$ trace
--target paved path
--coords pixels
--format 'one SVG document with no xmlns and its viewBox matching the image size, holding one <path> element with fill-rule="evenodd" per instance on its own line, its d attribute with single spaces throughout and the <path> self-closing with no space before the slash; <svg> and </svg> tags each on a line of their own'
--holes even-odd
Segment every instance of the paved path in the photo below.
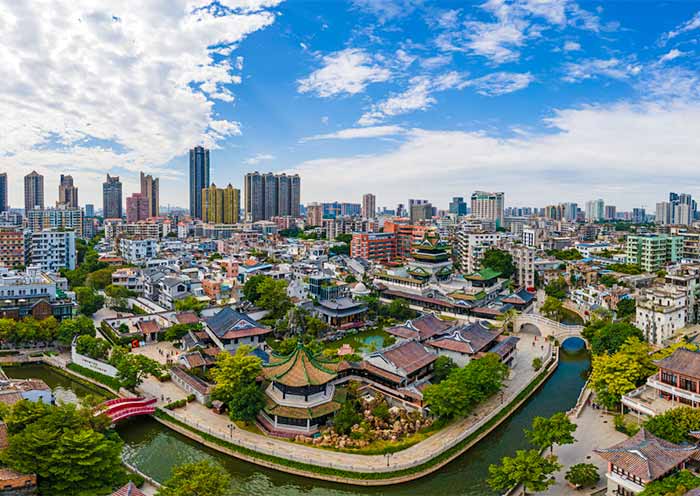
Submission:
<svg viewBox="0 0 700 496">
<path fill-rule="evenodd" d="M 549 345 L 540 338 L 523 335 L 520 342 L 517 363 L 505 385 L 503 394 L 497 394 L 479 407 L 468 417 L 454 423 L 418 444 L 387 457 L 383 455 L 365 455 L 335 452 L 255 434 L 231 426 L 231 422 L 227 416 L 217 415 L 201 405 L 193 403 L 172 412 L 172 416 L 205 432 L 260 452 L 315 465 L 361 472 L 393 471 L 418 465 L 432 458 L 476 430 L 504 404 L 508 404 L 512 400 L 532 381 L 537 374 L 532 368 L 531 364 L 534 357 L 541 357 L 545 363 L 552 351 Z M 148 385 L 155 380 L 150 377 L 144 384 L 144 390 L 157 384 Z"/>
<path fill-rule="evenodd" d="M 605 473 L 607 469 L 607 463 L 592 451 L 596 448 L 608 447 L 627 438 L 626 435 L 615 430 L 612 416 L 603 414 L 600 410 L 595 410 L 587 406 L 576 421 L 577 429 L 573 436 L 577 439 L 574 444 L 555 447 L 554 451 L 563 467 L 561 471 L 556 474 L 556 484 L 550 487 L 548 491 L 539 494 L 547 496 L 571 496 L 585 494 L 589 494 L 591 490 L 581 491 L 576 491 L 568 485 L 564 478 L 569 466 L 581 463 L 591 463 L 597 466 L 601 479 L 596 487 L 601 488 L 606 484 Z"/>
</svg>

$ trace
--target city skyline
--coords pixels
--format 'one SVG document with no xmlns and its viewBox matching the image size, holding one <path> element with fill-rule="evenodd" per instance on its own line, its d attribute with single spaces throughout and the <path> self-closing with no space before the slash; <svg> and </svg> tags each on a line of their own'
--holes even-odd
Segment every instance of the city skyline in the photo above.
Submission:
<svg viewBox="0 0 700 496">
<path fill-rule="evenodd" d="M 137 191 L 140 170 L 161 177 L 161 204 L 185 207 L 180 188 L 187 177 L 187 151 L 198 143 L 212 149 L 212 182 L 240 187 L 244 173 L 257 169 L 299 174 L 306 179 L 301 201 L 354 200 L 370 189 L 387 192 L 378 204 L 393 205 L 418 192 L 443 209 L 451 198 L 478 189 L 507 192 L 513 204 L 528 204 L 531 197 L 550 203 L 601 197 L 623 209 L 659 201 L 654 190 L 670 191 L 682 184 L 692 195 L 700 192 L 694 172 L 700 111 L 695 40 L 699 25 L 696 5 L 681 3 L 660 6 L 647 2 L 628 10 L 623 5 L 552 0 L 535 7 L 532 2 L 488 2 L 464 6 L 443 2 L 428 4 L 406 0 L 379 3 L 360 0 L 309 5 L 278 0 L 227 2 L 225 7 L 187 11 L 185 0 L 173 3 L 166 16 L 154 5 L 102 4 L 91 11 L 71 1 L 45 17 L 8 5 L 19 22 L 5 27 L 7 59 L 12 61 L 6 81 L 22 81 L 27 84 L 0 87 L 8 105 L 2 131 L 0 170 L 21 177 L 35 169 L 46 178 L 45 191 L 56 192 L 60 174 L 71 174 L 80 185 L 82 201 L 99 204 L 101 180 L 106 172 L 122 177 L 125 191 Z M 61 71 L 57 80 L 76 90 L 69 94 L 41 75 L 40 66 Z M 13 27 L 37 22 L 37 37 L 29 42 Z M 127 50 L 133 63 L 119 63 L 112 54 Z M 22 193 L 10 187 L 9 204 L 20 205 Z M 46 49 L 67 38 L 70 50 Z M 131 81 L 131 94 L 118 84 L 123 77 Z M 175 36 L 180 25 L 190 26 L 186 36 Z M 169 77 L 152 78 L 159 66 Z M 58 12 L 76 22 L 59 23 Z M 160 41 L 177 39 L 175 50 Z M 29 97 L 36 104 L 30 109 L 21 103 Z M 159 105 L 149 98 L 161 94 Z M 62 110 L 51 106 L 61 100 Z"/>
</svg>

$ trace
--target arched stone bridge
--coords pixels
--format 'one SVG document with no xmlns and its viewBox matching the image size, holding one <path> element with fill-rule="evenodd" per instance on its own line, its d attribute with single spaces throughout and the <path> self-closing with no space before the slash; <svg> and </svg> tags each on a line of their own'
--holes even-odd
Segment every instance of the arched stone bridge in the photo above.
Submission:
<svg viewBox="0 0 700 496">
<path fill-rule="evenodd" d="M 577 337 L 586 341 L 581 334 L 584 328 L 582 325 L 569 325 L 560 323 L 537 314 L 521 314 L 516 317 L 514 324 L 514 334 L 522 333 L 521 332 L 540 335 L 544 337 L 552 336 L 561 343 L 569 337 Z"/>
</svg>

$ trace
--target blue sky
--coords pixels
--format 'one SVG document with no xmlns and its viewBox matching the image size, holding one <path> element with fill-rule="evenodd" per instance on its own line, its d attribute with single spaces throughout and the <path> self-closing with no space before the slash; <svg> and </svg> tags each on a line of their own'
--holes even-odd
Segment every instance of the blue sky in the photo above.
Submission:
<svg viewBox="0 0 700 496">
<path fill-rule="evenodd" d="M 467 196 L 475 189 L 505 190 L 507 205 L 540 205 L 601 197 L 623 210 L 644 204 L 650 209 L 673 189 L 700 195 L 697 170 L 700 153 L 700 93 L 698 67 L 700 2 L 576 2 L 565 0 L 490 0 L 485 2 L 396 0 L 222 0 L 213 3 L 203 0 L 99 2 L 58 0 L 48 9 L 35 2 L 0 1 L 0 56 L 9 62 L 7 76 L 0 83 L 0 165 L 11 177 L 10 203 L 21 204 L 20 176 L 35 168 L 46 175 L 48 203 L 53 201 L 59 173 L 73 173 L 83 202 L 100 203 L 100 184 L 106 172 L 122 175 L 127 193 L 135 190 L 139 169 L 160 175 L 163 204 L 186 205 L 186 150 L 199 142 L 211 148 L 213 181 L 242 187 L 242 175 L 251 170 L 291 171 L 302 174 L 302 201 L 358 201 L 362 193 L 375 192 L 380 206 L 392 207 L 411 198 L 426 198 L 444 209 L 452 196 Z"/>
</svg>

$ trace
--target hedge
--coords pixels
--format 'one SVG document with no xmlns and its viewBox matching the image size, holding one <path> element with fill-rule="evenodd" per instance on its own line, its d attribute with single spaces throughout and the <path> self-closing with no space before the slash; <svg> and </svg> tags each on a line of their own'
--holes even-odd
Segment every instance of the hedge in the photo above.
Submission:
<svg viewBox="0 0 700 496">
<path fill-rule="evenodd" d="M 81 366 L 74 363 L 69 363 L 66 367 L 70 370 L 89 378 L 94 380 L 117 391 L 121 388 L 121 383 L 117 379 L 91 370 Z"/>
<path fill-rule="evenodd" d="M 456 445 L 422 464 L 409 468 L 391 472 L 356 472 L 313 465 L 265 454 L 231 443 L 199 430 L 172 417 L 160 409 L 156 410 L 155 416 L 184 428 L 198 435 L 207 441 L 247 456 L 294 469 L 324 475 L 328 475 L 358 480 L 377 480 L 401 477 L 421 472 L 452 457 L 463 450 L 468 445 L 503 419 L 514 412 L 517 405 L 539 387 L 546 377 L 552 363 L 551 359 L 540 374 L 504 408 L 478 429 Z"/>
</svg>

